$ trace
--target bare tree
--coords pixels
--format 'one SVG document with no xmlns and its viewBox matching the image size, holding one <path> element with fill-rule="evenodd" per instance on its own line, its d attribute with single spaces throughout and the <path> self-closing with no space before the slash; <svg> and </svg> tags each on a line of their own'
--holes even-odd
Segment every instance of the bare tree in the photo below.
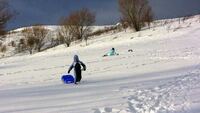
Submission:
<svg viewBox="0 0 200 113">
<path fill-rule="evenodd" d="M 152 11 L 151 7 L 149 7 L 144 16 L 144 22 L 146 22 L 150 30 L 150 25 L 153 20 L 154 16 L 152 12 Z"/>
<path fill-rule="evenodd" d="M 5 27 L 6 23 L 10 20 L 13 15 L 9 9 L 9 5 L 7 0 L 0 0 L 0 36 L 5 34 L 6 32 Z"/>
<path fill-rule="evenodd" d="M 122 17 L 122 19 L 127 22 L 128 22 L 130 27 L 135 29 L 136 31 L 140 31 L 143 26 L 144 26 L 146 22 L 150 25 L 150 23 L 153 19 L 153 14 L 150 6 L 149 5 L 147 0 L 119 0 L 119 9 L 121 13 Z"/>
<path fill-rule="evenodd" d="M 41 51 L 41 49 L 45 44 L 45 39 L 48 33 L 48 30 L 45 28 L 41 26 L 37 25 L 38 26 L 34 26 L 30 28 L 25 28 L 27 29 L 22 30 L 22 34 L 23 34 L 26 40 L 26 44 L 29 50 L 30 54 L 32 54 L 34 48 L 35 49 L 39 52 Z"/>
<path fill-rule="evenodd" d="M 61 26 L 58 33 L 58 37 L 61 44 L 62 43 L 66 44 L 67 47 L 69 47 L 73 39 L 73 36 L 71 32 L 70 34 L 69 27 L 70 26 L 65 25 L 67 26 Z"/>
<path fill-rule="evenodd" d="M 35 41 L 36 40 L 34 36 L 33 37 L 33 32 L 31 28 L 24 28 L 26 29 L 22 30 L 22 34 L 23 34 L 26 40 L 26 45 L 28 48 L 30 54 L 32 54 L 34 49 Z"/>
<path fill-rule="evenodd" d="M 75 40 L 85 39 L 84 40 L 86 41 L 86 45 L 87 43 L 88 35 L 90 32 L 91 25 L 95 22 L 95 14 L 90 11 L 89 9 L 85 8 L 82 9 L 78 11 L 72 12 L 68 17 L 63 19 L 61 23 L 61 25 L 66 26 L 66 27 L 70 33 L 71 36 L 75 38 Z"/>
<path fill-rule="evenodd" d="M 40 52 L 42 47 L 45 45 L 45 39 L 48 33 L 48 30 L 45 28 L 39 25 L 35 26 L 33 26 L 32 29 L 32 33 L 35 40 L 35 45 L 38 52 Z"/>
<path fill-rule="evenodd" d="M 126 20 L 122 19 L 120 19 L 120 21 L 122 25 L 123 29 L 125 29 L 125 33 L 126 31 L 126 30 L 129 26 Z"/>
<path fill-rule="evenodd" d="M 27 40 L 27 44 L 30 54 L 34 53 L 33 52 L 34 47 L 35 43 L 35 40 L 33 36 L 26 37 L 29 38 Z"/>
</svg>

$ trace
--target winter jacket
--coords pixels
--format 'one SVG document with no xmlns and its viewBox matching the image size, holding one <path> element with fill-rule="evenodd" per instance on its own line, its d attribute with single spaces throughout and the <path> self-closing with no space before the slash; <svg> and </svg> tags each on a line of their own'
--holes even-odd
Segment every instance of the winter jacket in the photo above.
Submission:
<svg viewBox="0 0 200 113">
<path fill-rule="evenodd" d="M 73 63 L 70 66 L 68 71 L 69 74 L 72 69 L 75 68 L 76 63 L 79 63 L 83 68 L 84 71 L 86 70 L 86 65 L 82 61 L 80 61 L 78 55 L 74 55 L 74 60 Z M 81 75 L 81 70 L 79 72 L 76 72 L 78 70 L 74 69 L 74 76 L 76 77 L 76 79 L 78 78 L 78 79 L 80 79 L 80 80 L 78 80 L 78 81 L 80 81 L 82 77 L 82 75 Z M 77 80 L 76 81 L 77 81 Z"/>
<path fill-rule="evenodd" d="M 114 51 L 116 50 L 111 49 L 107 54 L 107 56 L 119 55 Z"/>
</svg>

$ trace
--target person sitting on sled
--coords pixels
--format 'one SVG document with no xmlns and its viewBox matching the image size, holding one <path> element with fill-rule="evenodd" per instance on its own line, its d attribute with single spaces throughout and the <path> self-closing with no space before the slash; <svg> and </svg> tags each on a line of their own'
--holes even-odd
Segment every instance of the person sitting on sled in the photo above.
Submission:
<svg viewBox="0 0 200 113">
<path fill-rule="evenodd" d="M 79 82 L 80 82 L 82 77 L 81 68 L 82 65 L 84 72 L 86 69 L 86 65 L 81 61 L 79 59 L 78 55 L 74 55 L 74 61 L 73 62 L 69 68 L 68 73 L 70 73 L 70 71 L 74 68 L 75 83 L 76 85 L 78 81 Z"/>
<path fill-rule="evenodd" d="M 113 48 L 106 54 L 102 56 L 106 57 L 104 56 L 111 56 L 118 55 L 120 54 L 116 53 L 115 48 Z"/>
</svg>

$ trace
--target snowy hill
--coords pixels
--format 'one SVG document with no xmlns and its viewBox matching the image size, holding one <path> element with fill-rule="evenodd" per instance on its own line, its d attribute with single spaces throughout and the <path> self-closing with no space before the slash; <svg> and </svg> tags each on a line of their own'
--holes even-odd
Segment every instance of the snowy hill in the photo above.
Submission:
<svg viewBox="0 0 200 113">
<path fill-rule="evenodd" d="M 28 29 L 34 27 L 32 26 L 28 27 L 19 28 L 14 30 L 9 31 L 8 34 L 2 37 L 0 37 L 0 50 L 2 46 L 6 46 L 6 50 L 7 51 L 3 52 L 0 51 L 0 58 L 6 57 L 10 57 L 16 55 L 23 55 L 28 54 L 28 51 L 26 51 L 18 52 L 18 47 L 21 39 L 25 40 L 24 34 L 21 32 L 25 29 Z M 60 44 L 54 44 L 59 42 L 56 42 L 59 40 L 58 33 L 60 29 L 60 26 L 56 25 L 41 25 L 37 27 L 40 27 L 45 28 L 48 32 L 44 40 L 45 45 L 44 45 L 43 49 L 45 50 L 53 47 L 58 45 Z M 103 30 L 102 31 L 108 28 L 110 28 L 117 25 L 108 25 L 106 26 L 91 26 L 91 30 L 93 34 L 95 32 L 101 30 Z M 73 41 L 71 45 L 77 45 Z M 26 50 L 28 48 L 27 46 Z M 37 53 L 37 51 L 34 52 Z M 54 42 L 51 41 L 53 40 Z"/>
<path fill-rule="evenodd" d="M 7 58 L 0 59 L 0 113 L 200 113 L 200 55 L 200 28 L 199 15 L 198 15 L 180 22 L 179 19 L 165 20 L 155 22 L 151 29 L 146 29 L 136 33 L 131 30 L 107 33 L 102 35 L 93 37 L 87 42 L 90 44 L 86 47 L 84 42 L 77 45 L 67 48 L 63 45 L 32 55 L 15 56 Z M 82 82 L 78 85 L 73 84 L 69 85 L 63 84 L 60 79 L 61 75 L 67 71 L 69 66 L 72 62 L 74 54 L 78 54 L 81 60 L 87 65 L 87 69 L 83 74 Z M 115 47 L 119 55 L 110 57 L 102 57 L 111 47 Z M 127 52 L 130 48 L 134 52 Z"/>
</svg>

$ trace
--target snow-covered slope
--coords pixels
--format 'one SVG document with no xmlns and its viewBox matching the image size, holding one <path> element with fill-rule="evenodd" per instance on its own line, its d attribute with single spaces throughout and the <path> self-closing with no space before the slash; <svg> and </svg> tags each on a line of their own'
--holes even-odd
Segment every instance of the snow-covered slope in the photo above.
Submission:
<svg viewBox="0 0 200 113">
<path fill-rule="evenodd" d="M 0 58 L 6 57 L 10 57 L 16 55 L 21 55 L 28 54 L 27 50 L 20 53 L 18 51 L 18 45 L 20 41 L 20 39 L 24 39 L 25 38 L 23 34 L 22 35 L 22 30 L 26 29 L 27 28 L 31 28 L 32 26 L 29 27 L 24 27 L 9 31 L 9 33 L 3 37 L 0 37 L 0 42 L 1 44 L 6 46 L 6 51 L 2 53 L 1 51 L 0 54 Z M 48 30 L 48 32 L 46 36 L 44 42 L 45 40 L 45 45 L 41 48 L 44 49 L 45 49 L 45 50 L 49 48 L 54 47 L 56 42 L 55 39 L 59 38 L 58 37 L 58 33 L 60 28 L 60 26 L 56 25 L 44 25 L 40 26 L 43 27 Z M 116 26 L 117 25 L 109 25 L 105 26 L 91 26 L 91 31 L 94 32 L 98 31 L 99 30 L 104 30 L 111 27 Z M 76 42 L 72 42 L 71 45 L 74 45 L 72 44 Z M 52 40 L 54 40 L 55 41 L 53 43 Z M 1 49 L 1 45 L 0 47 Z"/>
<path fill-rule="evenodd" d="M 68 48 L 62 45 L 33 55 L 16 56 L 0 59 L 0 113 L 200 113 L 200 55 L 200 26 L 198 15 L 183 22 L 175 21 L 166 24 L 166 20 L 162 22 L 154 28 L 148 29 L 135 33 L 130 30 L 106 34 L 94 37 L 89 41 L 86 47 L 84 42 L 75 46 Z M 66 85 L 61 82 L 60 78 L 63 73 L 67 72 L 69 66 L 72 62 L 74 54 L 78 54 L 80 58 L 87 66 L 87 71 L 83 72 L 82 82 L 78 85 Z M 110 57 L 102 57 L 111 47 L 115 47 L 119 55 Z M 130 48 L 134 52 L 127 52 Z"/>
</svg>

